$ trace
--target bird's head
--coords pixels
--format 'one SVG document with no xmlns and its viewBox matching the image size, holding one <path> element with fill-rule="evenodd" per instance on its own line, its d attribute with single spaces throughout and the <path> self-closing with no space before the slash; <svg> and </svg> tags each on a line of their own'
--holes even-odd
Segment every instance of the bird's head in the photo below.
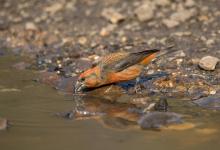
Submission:
<svg viewBox="0 0 220 150">
<path fill-rule="evenodd" d="M 81 92 L 86 89 L 91 88 L 93 88 L 99 86 L 99 85 L 101 82 L 99 77 L 98 76 L 97 72 L 93 69 L 90 69 L 86 71 L 81 74 L 78 79 L 75 85 L 75 93 L 77 93 Z"/>
</svg>

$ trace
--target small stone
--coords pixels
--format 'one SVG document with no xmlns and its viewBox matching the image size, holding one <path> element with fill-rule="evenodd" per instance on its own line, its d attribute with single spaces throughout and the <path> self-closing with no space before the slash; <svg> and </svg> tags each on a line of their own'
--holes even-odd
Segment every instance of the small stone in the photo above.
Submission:
<svg viewBox="0 0 220 150">
<path fill-rule="evenodd" d="M 210 18 L 206 15 L 202 15 L 198 17 L 199 22 L 200 21 L 207 22 L 209 19 Z"/>
<path fill-rule="evenodd" d="M 124 43 L 129 39 L 125 36 L 123 36 L 120 41 L 123 43 Z"/>
<path fill-rule="evenodd" d="M 193 0 L 186 0 L 185 3 L 186 8 L 187 7 L 191 7 L 195 5 L 195 1 Z"/>
<path fill-rule="evenodd" d="M 144 97 L 140 98 L 135 98 L 131 100 L 131 103 L 135 105 L 140 106 L 146 105 L 150 102 L 150 98 L 148 97 Z"/>
<path fill-rule="evenodd" d="M 45 8 L 45 11 L 50 13 L 53 14 L 54 14 L 62 9 L 63 9 L 63 4 L 61 3 L 56 3 L 52 4 L 52 5 Z"/>
<path fill-rule="evenodd" d="M 37 30 L 38 29 L 36 25 L 32 22 L 27 22 L 25 25 L 25 29 L 28 30 Z"/>
<path fill-rule="evenodd" d="M 209 46 L 213 45 L 215 42 L 215 40 L 213 39 L 209 39 L 206 41 L 206 45 Z"/>
<path fill-rule="evenodd" d="M 150 75 L 154 74 L 156 72 L 152 69 L 151 69 L 147 71 L 147 74 Z"/>
<path fill-rule="evenodd" d="M 75 10 L 76 9 L 75 4 L 76 4 L 76 0 L 72 0 L 74 1 L 67 2 L 65 7 L 70 10 Z"/>
<path fill-rule="evenodd" d="M 164 25 L 168 27 L 168 28 L 172 28 L 177 26 L 181 23 L 179 22 L 174 20 L 168 19 L 163 19 L 162 21 Z"/>
<path fill-rule="evenodd" d="M 171 125 L 174 124 L 178 124 L 182 123 L 181 115 L 175 113 L 169 112 L 150 112 L 143 116 L 139 119 L 138 123 L 142 129 L 159 129 L 165 126 Z"/>
<path fill-rule="evenodd" d="M 87 43 L 87 38 L 85 37 L 80 37 L 78 40 L 79 44 L 84 45 Z"/>
<path fill-rule="evenodd" d="M 109 9 L 105 9 L 103 10 L 101 15 L 112 23 L 116 24 L 117 23 L 118 23 L 126 18 L 125 17 L 125 16 L 121 14 L 116 10 L 112 8 L 107 8 Z"/>
<path fill-rule="evenodd" d="M 117 27 L 115 25 L 112 24 L 108 25 L 108 26 L 101 29 L 100 34 L 100 35 L 104 37 L 110 35 L 110 33 Z"/>
<path fill-rule="evenodd" d="M 219 59 L 215 57 L 211 56 L 206 56 L 202 58 L 199 62 L 199 67 L 200 67 L 205 70 L 212 71 L 210 70 L 215 70 L 215 68 L 217 64 L 219 61 Z"/>
<path fill-rule="evenodd" d="M 200 60 L 199 58 L 193 58 L 191 61 L 192 64 L 194 65 L 198 65 Z"/>
<path fill-rule="evenodd" d="M 135 10 L 135 14 L 136 14 L 139 20 L 140 21 L 142 22 L 151 20 L 154 16 L 155 5 L 153 3 L 146 1 L 148 2 L 146 2 Z"/>
<path fill-rule="evenodd" d="M 192 32 L 177 32 L 173 33 L 173 35 L 181 37 L 184 36 L 188 36 L 192 35 Z"/>
<path fill-rule="evenodd" d="M 92 55 L 88 56 L 88 59 L 91 61 L 96 61 L 100 59 L 100 56 L 96 55 Z M 82 60 L 84 59 L 82 58 L 81 58 Z"/>
<path fill-rule="evenodd" d="M 4 130 L 7 129 L 8 125 L 8 123 L 7 119 L 3 118 L 0 118 L 0 130 Z"/>
<path fill-rule="evenodd" d="M 193 103 L 197 104 L 199 106 L 204 108 L 211 109 L 219 110 L 220 108 L 220 95 L 218 94 L 214 94 L 216 95 L 209 95 L 211 96 L 201 98 L 197 100 L 194 100 Z"/>
<path fill-rule="evenodd" d="M 177 65 L 181 65 L 183 61 L 183 59 L 176 59 L 176 61 Z"/>
<path fill-rule="evenodd" d="M 215 90 L 211 90 L 209 94 L 211 95 L 215 95 L 217 91 Z"/>
<path fill-rule="evenodd" d="M 181 51 L 177 51 L 175 54 L 175 57 L 185 57 L 186 55 L 184 51 L 183 50 L 179 50 Z"/>
</svg>

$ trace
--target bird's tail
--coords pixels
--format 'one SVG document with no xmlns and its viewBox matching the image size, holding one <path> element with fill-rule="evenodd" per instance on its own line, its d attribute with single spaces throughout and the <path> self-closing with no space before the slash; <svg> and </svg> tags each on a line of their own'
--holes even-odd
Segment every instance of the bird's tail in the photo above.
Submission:
<svg viewBox="0 0 220 150">
<path fill-rule="evenodd" d="M 138 55 L 139 54 L 143 56 L 144 56 L 156 53 L 160 51 L 160 49 L 146 49 L 148 50 L 144 50 L 139 52 L 134 52 L 134 54 Z"/>
</svg>

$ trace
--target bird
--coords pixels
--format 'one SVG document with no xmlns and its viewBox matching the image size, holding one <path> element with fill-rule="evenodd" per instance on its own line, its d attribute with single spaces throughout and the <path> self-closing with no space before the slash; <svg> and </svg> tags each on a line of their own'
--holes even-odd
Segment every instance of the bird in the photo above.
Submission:
<svg viewBox="0 0 220 150">
<path fill-rule="evenodd" d="M 95 67 L 87 69 L 87 70 L 80 74 L 77 81 L 76 80 L 75 89 L 75 93 L 80 93 L 84 91 L 86 89 L 96 88 L 105 85 L 136 79 L 140 76 L 143 71 L 144 67 L 152 61 L 157 55 L 160 51 L 159 49 L 147 49 L 137 52 L 125 52 L 127 51 L 117 52 L 111 53 L 107 55 L 102 57 L 99 62 Z"/>
</svg>

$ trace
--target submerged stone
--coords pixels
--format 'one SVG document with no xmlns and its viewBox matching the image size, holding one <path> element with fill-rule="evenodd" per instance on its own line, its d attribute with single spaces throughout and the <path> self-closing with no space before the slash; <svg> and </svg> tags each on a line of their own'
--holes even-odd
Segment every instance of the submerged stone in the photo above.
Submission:
<svg viewBox="0 0 220 150">
<path fill-rule="evenodd" d="M 201 107 L 211 109 L 216 109 L 220 110 L 220 94 L 215 94 L 217 95 L 211 95 L 207 97 L 204 97 L 194 101 L 192 102 L 194 103 Z"/>
<path fill-rule="evenodd" d="M 173 124 L 179 124 L 183 122 L 182 118 L 181 120 L 181 115 L 171 112 L 150 112 L 143 116 L 138 120 L 138 123 L 142 129 L 159 129 L 164 126 L 167 126 Z"/>
</svg>

